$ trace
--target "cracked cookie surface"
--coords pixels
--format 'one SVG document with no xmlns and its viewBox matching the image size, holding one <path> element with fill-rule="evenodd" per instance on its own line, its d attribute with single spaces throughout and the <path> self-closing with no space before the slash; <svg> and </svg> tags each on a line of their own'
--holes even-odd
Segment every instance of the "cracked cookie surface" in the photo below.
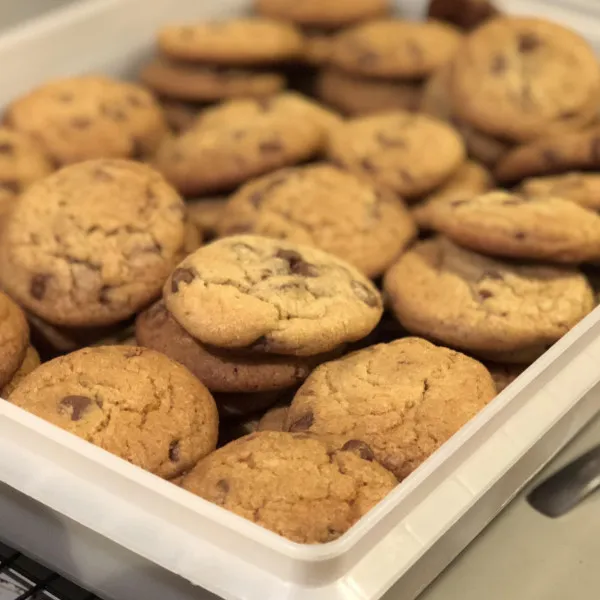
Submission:
<svg viewBox="0 0 600 600">
<path fill-rule="evenodd" d="M 338 168 L 326 164 L 282 170 L 250 182 L 231 197 L 219 223 L 220 234 L 225 235 L 241 231 L 313 246 L 343 258 L 369 277 L 375 277 L 383 273 L 416 235 L 415 225 L 403 203 L 391 194 L 376 190 L 373 186 Z"/>
<path fill-rule="evenodd" d="M 6 385 L 13 377 L 24 359 L 29 342 L 29 328 L 23 311 L 4 293 L 0 292 L 0 389 Z"/>
<path fill-rule="evenodd" d="M 404 197 L 415 198 L 431 191 L 441 184 L 457 170 L 465 158 L 465 150 L 461 138 L 454 129 L 442 121 L 423 115 L 398 111 L 349 121 L 336 129 L 329 138 L 328 156 L 332 161 L 375 184 L 391 190 Z"/>
<path fill-rule="evenodd" d="M 7 219 L 0 246 L 3 267 L 0 277 L 3 286 L 21 305 L 54 325 L 81 326 L 107 325 L 126 319 L 157 296 L 167 276 L 174 267 L 184 242 L 185 222 L 185 206 L 178 195 L 159 174 L 143 164 L 126 161 L 101 159 L 69 166 L 30 187 L 21 197 Z"/>
<path fill-rule="evenodd" d="M 414 334 L 426 336 L 481 357 L 508 363 L 525 363 L 532 362 L 590 312 L 595 304 L 593 292 L 584 276 L 578 270 L 537 265 L 522 265 L 492 259 L 461 248 L 444 238 L 435 238 L 419 244 L 404 255 L 385 275 L 384 288 L 394 312 L 403 326 Z"/>
<path fill-rule="evenodd" d="M 182 481 L 183 488 L 298 543 L 325 543 L 337 539 L 390 492 L 398 482 L 393 475 L 372 459 L 365 449 L 363 458 L 356 449 L 334 450 L 324 441 L 307 436 L 278 432 L 262 432 L 252 434 L 230 443 L 200 462 Z"/>
<path fill-rule="evenodd" d="M 524 141 L 554 134 L 560 134 L 580 128 L 596 119 L 600 94 L 600 66 L 592 48 L 580 35 L 561 26 L 541 19 L 517 17 L 502 17 L 491 21 L 479 28 L 466 39 L 460 59 L 454 66 L 452 81 L 453 104 L 458 116 L 487 133 L 516 141 Z"/>
<path fill-rule="evenodd" d="M 180 264 L 164 286 L 164 298 L 170 313 L 190 334 L 201 342 L 223 348 L 250 348 L 258 352 L 310 356 L 331 351 L 343 344 L 363 338 L 374 329 L 383 312 L 381 297 L 374 285 L 348 263 L 318 249 L 285 241 L 256 236 L 232 236 L 212 243 L 200 249 Z"/>
<path fill-rule="evenodd" d="M 135 84 L 115 80 L 102 76 L 91 75 L 49 82 L 13 102 L 7 110 L 6 121 L 11 128 L 31 135 L 57 164 L 62 165 L 97 158 L 132 158 L 153 153 L 167 130 L 163 114 L 158 104 L 147 90 Z"/>
<path fill-rule="evenodd" d="M 82 350 L 46 363 L 37 369 L 20 383 L 10 396 L 10 402 L 140 467 L 164 478 L 176 477 L 191 467 L 200 459 L 215 449 L 218 435 L 218 417 L 215 402 L 205 386 L 184 368 L 163 355 L 148 349 L 119 346 L 83 349 Z"/>
<path fill-rule="evenodd" d="M 364 442 L 372 451 L 376 460 L 402 480 L 406 477 L 496 396 L 496 390 L 491 375 L 481 363 L 464 355 L 417 338 L 407 338 L 370 347 L 318 367 L 296 393 L 286 419 L 286 430 L 324 436 L 340 447 L 352 440 Z"/>
</svg>

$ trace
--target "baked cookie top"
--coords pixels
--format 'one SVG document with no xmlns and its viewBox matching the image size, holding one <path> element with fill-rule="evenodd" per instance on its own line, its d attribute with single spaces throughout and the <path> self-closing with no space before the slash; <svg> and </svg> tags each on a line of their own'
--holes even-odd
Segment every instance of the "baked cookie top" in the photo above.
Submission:
<svg viewBox="0 0 600 600">
<path fill-rule="evenodd" d="M 247 235 L 227 237 L 203 247 L 180 264 L 164 286 L 164 296 L 167 307 L 176 320 L 194 337 L 203 343 L 223 348 L 247 348 L 268 353 L 310 356 L 330 351 L 344 344 L 365 337 L 377 324 L 383 311 L 381 297 L 373 284 L 348 263 L 318 249 L 282 240 Z"/>
</svg>

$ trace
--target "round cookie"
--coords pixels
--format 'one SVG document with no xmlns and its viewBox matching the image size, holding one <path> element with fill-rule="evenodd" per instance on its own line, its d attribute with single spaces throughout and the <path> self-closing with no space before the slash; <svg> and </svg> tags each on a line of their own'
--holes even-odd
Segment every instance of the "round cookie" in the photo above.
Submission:
<svg viewBox="0 0 600 600">
<path fill-rule="evenodd" d="M 209 241 L 213 239 L 217 236 L 218 225 L 224 212 L 227 202 L 227 198 L 202 198 L 187 202 L 188 216 L 189 221 L 195 225 L 200 232 L 203 238 Z"/>
<path fill-rule="evenodd" d="M 334 356 L 329 354 L 305 358 L 251 354 L 242 354 L 206 346 L 197 341 L 175 320 L 161 300 L 139 315 L 136 321 L 136 337 L 139 344 L 160 352 L 185 366 L 213 392 L 245 394 L 250 397 L 252 393 L 277 391 L 299 385 L 317 365 Z"/>
<path fill-rule="evenodd" d="M 167 140 L 161 145 L 155 158 L 155 165 L 176 188 L 187 196 L 197 196 L 231 189 L 251 178 L 309 159 L 323 147 L 325 133 L 323 126 L 310 118 L 300 119 L 307 114 L 281 108 L 275 100 L 256 101 L 240 100 L 230 102 L 204 112 L 192 128 L 181 135 Z"/>
<path fill-rule="evenodd" d="M 446 24 L 434 22 L 414 22 L 397 19 L 389 19 L 366 23 L 341 33 L 334 41 L 330 62 L 334 66 L 351 73 L 370 77 L 389 78 L 420 79 L 427 77 L 451 59 L 458 48 L 463 36 L 454 28 Z"/>
<path fill-rule="evenodd" d="M 169 273 L 173 269 L 184 242 L 185 224 L 185 206 L 175 191 L 150 167 L 135 162 L 99 159 L 69 166 L 30 187 L 21 197 L 7 219 L 0 243 L 1 285 L 25 308 L 52 324 L 70 327 L 89 327 L 113 324 L 130 317 L 156 297 Z"/>
<path fill-rule="evenodd" d="M 506 365 L 495 363 L 487 363 L 486 366 L 490 372 L 496 386 L 498 395 L 522 374 L 528 365 Z"/>
<path fill-rule="evenodd" d="M 184 368 L 159 353 L 146 349 L 121 346 L 84 349 L 44 364 L 22 381 L 12 393 L 9 399 L 12 403 L 130 462 L 161 477 L 169 478 L 178 476 L 215 449 L 218 435 L 218 417 L 215 402 L 206 388 Z"/>
<path fill-rule="evenodd" d="M 168 130 L 160 107 L 149 92 L 135 84 L 115 80 L 102 76 L 82 76 L 68 79 L 55 80 L 45 84 L 13 102 L 5 115 L 5 120 L 11 129 L 32 135 L 53 161 L 60 165 L 98 158 L 135 158 L 153 153 Z"/>
<path fill-rule="evenodd" d="M 316 86 L 316 94 L 322 101 L 338 110 L 344 114 L 355 117 L 396 110 L 416 111 L 420 106 L 423 85 L 418 82 L 395 80 L 380 80 L 354 76 L 337 69 L 327 68 L 321 70 L 317 77 Z"/>
<path fill-rule="evenodd" d="M 26 377 L 36 369 L 41 363 L 40 357 L 37 351 L 30 344 L 27 348 L 23 361 L 9 382 L 1 389 L 0 394 L 1 398 L 7 398 L 21 382 Z"/>
<path fill-rule="evenodd" d="M 340 447 L 352 440 L 359 440 L 370 449 L 375 459 L 394 474 L 400 481 L 405 478 L 494 398 L 497 393 L 491 375 L 481 363 L 455 351 L 440 347 L 418 338 L 407 338 L 393 342 L 370 347 L 324 365 L 315 370 L 295 395 L 286 419 L 286 430 L 323 436 Z"/>
<path fill-rule="evenodd" d="M 394 489 L 397 482 L 394 476 L 380 465 L 365 451 L 362 457 L 357 449 L 335 450 L 324 441 L 307 436 L 278 432 L 259 432 L 239 439 L 218 450 L 198 464 L 182 481 L 183 488 L 298 543 L 323 543 L 336 540 L 390 492 Z"/>
<path fill-rule="evenodd" d="M 591 171 L 600 170 L 600 128 L 596 127 L 586 131 L 557 136 L 550 136 L 517 147 L 503 157 L 494 170 L 494 176 L 498 181 L 506 184 L 519 182 L 525 178 L 544 175 L 562 174 L 575 170 L 582 170 Z"/>
<path fill-rule="evenodd" d="M 573 172 L 560 175 L 532 178 L 525 180 L 520 187 L 520 191 L 527 196 L 550 196 L 559 197 L 596 211 L 600 211 L 600 174 L 592 173 Z"/>
<path fill-rule="evenodd" d="M 160 96 L 182 100 L 201 102 L 212 102 L 231 98 L 268 96 L 282 90 L 285 85 L 285 78 L 277 73 L 268 73 L 219 68 L 191 63 L 176 62 L 163 57 L 156 57 L 143 67 L 139 74 L 140 80 L 148 87 Z"/>
<path fill-rule="evenodd" d="M 498 16 L 500 12 L 492 3 L 490 0 L 430 0 L 428 11 L 428 16 L 430 19 L 447 22 L 466 31 L 472 31 L 487 21 Z"/>
<path fill-rule="evenodd" d="M 483 25 L 468 37 L 461 51 L 461 59 L 453 66 L 452 91 L 454 109 L 460 118 L 489 134 L 516 141 L 525 141 L 553 134 L 559 134 L 583 127 L 596 119 L 600 97 L 600 66 L 592 48 L 580 35 L 557 24 L 540 19 L 519 17 L 502 17 Z"/>
<path fill-rule="evenodd" d="M 328 0 L 324 2 L 320 0 L 304 0 L 300 2 L 293 0 L 255 0 L 255 7 L 258 13 L 272 18 L 290 21 L 305 27 L 315 27 L 325 29 L 337 29 L 363 21 L 386 15 L 391 12 L 390 0 Z"/>
<path fill-rule="evenodd" d="M 286 423 L 289 410 L 289 406 L 277 406 L 272 408 L 265 413 L 258 423 L 257 427 L 257 431 L 277 431 L 281 432 L 285 430 L 285 423 Z"/>
<path fill-rule="evenodd" d="M 303 48 L 303 38 L 296 28 L 289 24 L 265 18 L 242 18 L 225 21 L 217 21 L 166 25 L 158 33 L 158 47 L 167 56 L 175 59 L 208 63 L 218 65 L 259 65 L 286 61 L 300 56 Z"/>
<path fill-rule="evenodd" d="M 596 260 L 600 260 L 600 217 L 594 212 L 562 198 L 543 196 L 530 197 L 502 191 L 494 191 L 483 195 L 466 194 L 462 197 L 456 196 L 454 200 L 433 202 L 429 207 L 429 219 L 433 228 L 464 247 L 490 255 L 513 258 L 540 260 L 557 263 L 574 264 Z"/>
<path fill-rule="evenodd" d="M 447 124 L 425 115 L 397 111 L 381 115 L 366 117 L 348 122 L 332 133 L 329 139 L 328 157 L 335 163 L 381 187 L 387 188 L 406 198 L 416 198 L 434 190 L 452 175 L 465 159 L 465 150 L 460 136 Z"/>
<path fill-rule="evenodd" d="M 20 308 L 4 293 L 0 292 L 0 389 L 10 382 L 22 363 L 24 359 L 29 343 L 29 328 L 25 316 Z"/>
<path fill-rule="evenodd" d="M 313 246 L 345 259 L 367 276 L 373 278 L 383 273 L 416 235 L 415 225 L 403 203 L 392 195 L 377 191 L 373 186 L 333 166 L 323 164 L 279 171 L 248 183 L 231 197 L 219 223 L 219 234 L 227 235 L 241 231 Z"/>
<path fill-rule="evenodd" d="M 203 343 L 225 348 L 249 348 L 260 352 L 306 356 L 329 352 L 344 344 L 361 339 L 374 329 L 383 312 L 381 297 L 373 284 L 348 263 L 320 250 L 286 241 L 248 235 L 224 238 L 202 248 L 179 265 L 164 286 L 164 296 L 167 307 L 176 320 L 194 337 Z"/>
<path fill-rule="evenodd" d="M 21 193 L 34 182 L 51 174 L 54 168 L 38 143 L 28 135 L 20 132 L 11 130 L 5 127 L 0 127 L 0 194 L 5 198 Z"/>
<path fill-rule="evenodd" d="M 461 248 L 444 238 L 434 238 L 421 243 L 405 254 L 386 274 L 384 288 L 391 307 L 403 326 L 414 334 L 424 336 L 484 358 L 510 363 L 531 363 L 593 309 L 595 303 L 593 293 L 584 276 L 579 271 L 548 266 L 515 264 L 492 259 Z"/>
</svg>

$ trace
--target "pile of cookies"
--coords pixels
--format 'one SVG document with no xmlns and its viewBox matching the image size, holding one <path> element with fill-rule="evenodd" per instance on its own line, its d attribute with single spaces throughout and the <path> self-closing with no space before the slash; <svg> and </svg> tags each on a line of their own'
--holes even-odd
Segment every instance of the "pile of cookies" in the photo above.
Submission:
<svg viewBox="0 0 600 600">
<path fill-rule="evenodd" d="M 157 34 L 156 53 L 142 69 L 137 84 L 97 74 L 48 82 L 13 102 L 6 111 L 0 141 L 0 395 L 16 405 L 166 480 L 299 543 L 325 543 L 341 536 L 596 306 L 594 266 L 600 263 L 600 64 L 588 44 L 572 31 L 541 19 L 502 16 L 487 0 L 432 0 L 427 22 L 410 22 L 395 14 L 387 0 L 255 0 L 255 15 L 216 22 L 166 24 Z"/>
</svg>

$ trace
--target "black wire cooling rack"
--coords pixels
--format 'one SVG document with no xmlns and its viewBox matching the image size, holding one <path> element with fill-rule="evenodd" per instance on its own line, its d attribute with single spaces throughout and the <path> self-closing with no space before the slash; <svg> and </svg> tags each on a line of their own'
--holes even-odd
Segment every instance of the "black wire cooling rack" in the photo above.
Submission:
<svg viewBox="0 0 600 600">
<path fill-rule="evenodd" d="M 100 600 L 94 595 L 84 590 L 35 562 L 19 552 L 14 550 L 0 542 L 0 600 Z"/>
</svg>

